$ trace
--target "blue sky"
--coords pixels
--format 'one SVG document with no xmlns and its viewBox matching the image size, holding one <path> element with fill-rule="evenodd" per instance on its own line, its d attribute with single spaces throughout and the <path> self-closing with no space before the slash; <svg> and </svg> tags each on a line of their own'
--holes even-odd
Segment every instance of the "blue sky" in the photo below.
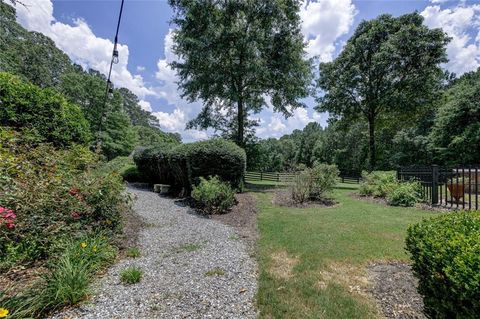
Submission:
<svg viewBox="0 0 480 319">
<path fill-rule="evenodd" d="M 303 20 L 302 31 L 308 44 L 307 51 L 310 56 L 319 56 L 321 61 L 330 61 L 340 52 L 343 45 L 361 20 L 374 18 L 383 13 L 397 15 L 417 11 L 425 17 L 425 24 L 431 27 L 442 27 L 453 39 L 447 50 L 451 61 L 444 67 L 458 74 L 474 70 L 480 66 L 480 1 L 454 1 L 436 0 L 428 1 L 360 0 L 317 0 L 304 4 L 301 14 Z M 114 69 L 113 80 L 116 85 L 128 87 L 140 97 L 142 106 L 152 111 L 159 119 L 163 130 L 181 133 L 185 141 L 207 138 L 212 132 L 185 131 L 185 123 L 196 115 L 202 106 L 200 102 L 190 104 L 180 98 L 175 82 L 177 77 L 167 64 L 177 59 L 170 49 L 172 43 L 169 32 L 172 27 L 169 22 L 172 12 L 166 0 L 126 0 L 119 38 L 120 45 L 120 62 Z M 64 50 L 72 59 L 85 67 L 92 67 L 106 73 L 111 50 L 120 0 L 55 0 L 25 0 L 29 8 L 18 7 L 18 21 L 28 29 L 41 32 L 51 37 L 60 49 Z M 286 119 L 268 109 L 252 117 L 260 119 L 261 125 L 256 134 L 261 137 L 278 137 L 304 127 L 309 121 L 317 121 L 326 126 L 327 114 L 319 114 L 313 111 L 314 99 L 307 99 L 308 109 L 295 111 L 293 116 Z"/>
</svg>

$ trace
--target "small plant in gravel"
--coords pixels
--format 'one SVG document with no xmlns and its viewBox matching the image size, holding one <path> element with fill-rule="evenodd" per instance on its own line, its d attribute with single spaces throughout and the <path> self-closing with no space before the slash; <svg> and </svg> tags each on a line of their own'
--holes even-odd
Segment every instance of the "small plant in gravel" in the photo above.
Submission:
<svg viewBox="0 0 480 319">
<path fill-rule="evenodd" d="M 186 244 L 179 247 L 179 250 L 183 251 L 192 252 L 199 250 L 202 246 L 203 245 L 197 244 Z"/>
<path fill-rule="evenodd" d="M 125 269 L 121 272 L 120 277 L 122 283 L 127 284 L 134 284 L 139 283 L 143 275 L 143 272 L 139 267 L 133 266 Z"/>
<path fill-rule="evenodd" d="M 205 273 L 205 276 L 211 277 L 212 276 L 221 276 L 225 275 L 225 270 L 219 267 L 215 267 L 217 268 L 214 268 Z"/>
<path fill-rule="evenodd" d="M 131 258 L 137 258 L 141 256 L 141 254 L 140 249 L 136 247 L 132 247 L 127 250 L 126 255 Z"/>
</svg>

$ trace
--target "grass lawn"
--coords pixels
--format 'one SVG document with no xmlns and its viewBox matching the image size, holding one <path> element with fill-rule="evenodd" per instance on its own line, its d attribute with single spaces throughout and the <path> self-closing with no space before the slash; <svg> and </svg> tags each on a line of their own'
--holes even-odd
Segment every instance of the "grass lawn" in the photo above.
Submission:
<svg viewBox="0 0 480 319">
<path fill-rule="evenodd" d="M 409 208 L 389 207 L 352 198 L 349 194 L 355 191 L 358 186 L 350 184 L 339 184 L 332 196 L 340 203 L 334 207 L 298 208 L 275 207 L 271 202 L 273 193 L 264 191 L 267 185 L 253 188 L 258 200 L 258 225 L 260 234 L 259 247 L 259 266 L 260 270 L 258 304 L 262 318 L 375 318 L 379 316 L 373 302 L 362 292 L 368 283 L 366 277 L 366 267 L 371 261 L 403 260 L 407 261 L 408 257 L 404 250 L 404 242 L 408 225 L 419 221 L 425 217 L 433 216 L 435 213 Z"/>
</svg>

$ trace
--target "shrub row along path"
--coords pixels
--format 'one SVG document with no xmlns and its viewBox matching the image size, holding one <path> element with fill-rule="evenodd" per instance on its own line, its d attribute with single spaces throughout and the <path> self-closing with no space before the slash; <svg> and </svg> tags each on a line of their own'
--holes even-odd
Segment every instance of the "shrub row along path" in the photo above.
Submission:
<svg viewBox="0 0 480 319">
<path fill-rule="evenodd" d="M 245 242 L 239 239 L 233 228 L 215 220 L 198 216 L 189 208 L 181 205 L 173 199 L 162 197 L 152 192 L 145 190 L 129 188 L 130 192 L 137 196 L 133 209 L 145 220 L 146 225 L 141 232 L 138 243 L 142 255 L 138 259 L 127 258 L 112 267 L 97 285 L 93 299 L 79 307 L 57 315 L 54 319 L 67 318 L 137 318 L 255 318 L 257 314 L 254 305 L 254 297 L 257 289 L 256 276 L 256 264 Z M 130 266 L 140 267 L 144 272 L 141 282 L 133 285 L 125 286 L 120 281 L 120 272 Z"/>
</svg>

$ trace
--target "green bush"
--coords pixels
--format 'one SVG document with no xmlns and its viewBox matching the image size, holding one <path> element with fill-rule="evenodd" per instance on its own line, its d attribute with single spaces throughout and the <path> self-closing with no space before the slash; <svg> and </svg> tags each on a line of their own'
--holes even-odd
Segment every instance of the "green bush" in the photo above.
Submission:
<svg viewBox="0 0 480 319">
<path fill-rule="evenodd" d="M 40 141 L 45 141 L 64 146 L 75 143 L 82 144 L 87 144 L 91 138 L 89 125 L 80 107 L 70 103 L 61 95 L 52 89 L 42 89 L 32 84 L 26 83 L 21 80 L 17 77 L 8 73 L 0 72 L 0 125 L 18 128 L 27 128 L 34 132 Z"/>
<path fill-rule="evenodd" d="M 384 198 L 396 188 L 398 184 L 396 177 L 395 172 L 389 171 L 374 171 L 370 173 L 364 172 L 362 174 L 362 182 L 359 191 L 361 195 L 367 196 L 382 197 Z"/>
<path fill-rule="evenodd" d="M 136 152 L 134 159 L 140 172 L 148 178 L 149 182 L 156 183 L 170 184 L 179 188 L 184 188 L 188 193 L 194 185 L 198 183 L 200 177 L 217 176 L 223 181 L 230 183 L 233 188 L 237 189 L 241 189 L 245 170 L 246 160 L 245 151 L 232 142 L 220 139 L 212 139 L 212 140 L 179 145 L 174 147 L 171 145 L 144 149 Z"/>
<path fill-rule="evenodd" d="M 169 161 L 169 157 L 170 151 L 178 144 L 172 143 L 164 143 L 154 147 L 137 149 L 134 154 L 134 161 L 141 176 L 143 182 L 154 184 L 156 183 L 172 185 L 174 184 L 174 177 L 170 168 Z"/>
<path fill-rule="evenodd" d="M 477 318 L 480 313 L 480 300 L 479 296 L 480 286 L 480 211 L 474 212 L 454 212 L 426 220 L 409 228 L 406 243 L 406 248 L 410 252 L 413 263 L 412 267 L 415 275 L 419 280 L 419 292 L 423 295 L 426 313 L 432 318 L 467 318 L 472 319 Z"/>
<path fill-rule="evenodd" d="M 79 153 L 78 148 L 58 150 L 48 144 L 32 145 L 22 139 L 22 134 L 1 129 L 0 134 L 0 154 L 4 160 L 0 161 L 0 198 L 0 207 L 14 211 L 16 216 L 13 228 L 0 227 L 0 268 L 8 268 L 15 265 L 49 257 L 53 252 L 53 245 L 60 239 L 66 236 L 75 237 L 89 232 L 93 229 L 117 232 L 121 225 L 121 212 L 127 208 L 128 200 L 124 194 L 124 186 L 119 174 L 100 175 L 93 169 L 97 163 L 88 161 L 96 156 L 85 156 L 85 161 L 70 155 Z"/>
<path fill-rule="evenodd" d="M 114 261 L 117 252 L 115 248 L 108 243 L 106 234 L 89 235 L 78 239 L 58 242 L 55 246 L 56 254 L 47 264 L 47 272 L 34 285 L 11 297 L 0 294 L 0 305 L 10 311 L 8 318 L 14 319 L 27 318 L 44 318 L 49 312 L 73 305 L 83 300 L 88 296 L 90 283 L 98 271 Z"/>
<path fill-rule="evenodd" d="M 420 202 L 422 198 L 421 193 L 421 184 L 418 182 L 402 182 L 397 185 L 391 192 L 386 195 L 387 203 L 392 206 L 396 206 L 413 207 L 416 203 Z"/>
<path fill-rule="evenodd" d="M 303 203 L 309 200 L 319 200 L 324 199 L 325 195 L 332 190 L 336 183 L 339 175 L 339 171 L 336 165 L 318 164 L 312 168 L 308 168 L 298 174 L 290 187 L 292 200 L 297 203 Z"/>
<path fill-rule="evenodd" d="M 235 203 L 235 194 L 229 184 L 222 182 L 217 176 L 207 179 L 201 177 L 198 186 L 194 186 L 191 196 L 202 210 L 208 214 L 223 213 L 227 212 Z"/>
</svg>

